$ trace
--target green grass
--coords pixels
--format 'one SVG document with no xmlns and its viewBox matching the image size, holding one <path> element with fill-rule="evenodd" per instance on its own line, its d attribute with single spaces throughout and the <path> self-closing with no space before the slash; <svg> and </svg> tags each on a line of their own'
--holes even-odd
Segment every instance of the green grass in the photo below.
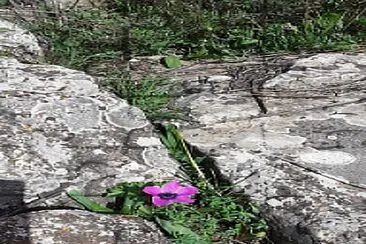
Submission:
<svg viewBox="0 0 366 244">
<path fill-rule="evenodd" d="M 147 118 L 152 120 L 164 118 L 181 118 L 181 111 L 177 108 L 171 107 L 170 102 L 171 94 L 174 89 L 174 83 L 168 80 L 157 77 L 146 77 L 139 80 L 132 80 L 130 76 L 124 72 L 117 69 L 116 71 L 109 73 L 106 86 L 115 93 L 129 102 L 129 104 L 133 105 L 141 109 L 146 114 Z"/>
<path fill-rule="evenodd" d="M 10 2 L 7 0 L 0 0 L 0 9 L 2 7 L 6 7 L 10 5 Z"/>
<path fill-rule="evenodd" d="M 266 38 L 264 39 L 263 46 L 267 51 L 288 50 L 322 50 L 326 51 L 333 50 L 346 50 L 356 46 L 358 38 L 347 33 L 341 32 L 344 25 L 344 17 L 342 14 L 330 13 L 328 14 L 324 14 L 317 18 L 303 21 L 302 25 L 298 26 L 293 26 L 289 24 L 271 24 L 267 26 Z"/>
<path fill-rule="evenodd" d="M 294 5 L 293 0 L 283 0 L 272 7 L 282 6 L 284 13 L 271 13 L 268 9 L 273 6 L 256 6 L 252 1 L 212 1 L 211 5 L 198 0 L 194 1 L 162 0 L 151 3 L 144 1 L 115 0 L 111 6 L 104 8 L 81 10 L 72 10 L 66 13 L 63 19 L 55 19 L 50 17 L 33 23 L 31 29 L 45 38 L 51 43 L 52 49 L 49 58 L 51 62 L 77 68 L 84 68 L 94 62 L 118 59 L 125 54 L 131 55 L 178 54 L 182 55 L 186 58 L 197 58 L 235 56 L 251 53 L 264 52 L 295 51 L 314 51 L 348 49 L 352 48 L 358 43 L 365 41 L 364 36 L 365 24 L 364 17 L 352 14 L 362 11 L 355 1 L 347 10 L 347 5 L 339 7 L 343 1 L 328 1 L 310 17 L 299 16 L 298 9 L 286 9 L 286 3 L 290 6 Z M 338 5 L 333 4 L 330 2 L 338 2 Z"/>
</svg>

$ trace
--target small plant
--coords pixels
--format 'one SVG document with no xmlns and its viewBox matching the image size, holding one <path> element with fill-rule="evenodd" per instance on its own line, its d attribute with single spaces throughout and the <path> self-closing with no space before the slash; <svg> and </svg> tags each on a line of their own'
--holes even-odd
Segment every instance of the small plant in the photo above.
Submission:
<svg viewBox="0 0 366 244">
<path fill-rule="evenodd" d="M 176 56 L 174 55 L 171 55 L 164 57 L 163 60 L 164 65 L 168 68 L 179 68 L 181 65 L 180 59 Z"/>
<path fill-rule="evenodd" d="M 293 50 L 299 50 L 303 49 L 312 50 L 334 50 L 351 49 L 357 43 L 357 39 L 355 35 L 353 36 L 344 32 L 344 15 L 340 14 L 330 13 L 312 19 L 304 20 L 303 21 L 301 26 L 295 26 L 288 23 L 282 24 L 276 23 L 268 25 L 266 31 L 263 36 L 261 46 L 266 51 Z"/>
<path fill-rule="evenodd" d="M 10 4 L 9 0 L 0 0 L 0 9 L 2 7 L 6 7 L 10 5 Z"/>
<path fill-rule="evenodd" d="M 255 205 L 227 191 L 227 188 L 213 187 L 212 180 L 204 174 L 199 162 L 203 159 L 194 160 L 176 126 L 167 125 L 162 139 L 171 154 L 181 163 L 184 174 L 189 177 L 185 179 L 183 184 L 176 180 L 168 182 L 134 182 L 130 183 L 124 182 L 107 190 L 102 196 L 112 200 L 105 206 L 91 200 L 77 191 L 69 191 L 68 195 L 89 210 L 94 212 L 130 215 L 138 216 L 154 222 L 164 230 L 170 239 L 176 243 L 192 244 L 227 243 L 231 241 L 239 243 L 251 243 L 265 238 L 268 227 Z"/>
<path fill-rule="evenodd" d="M 139 80 L 134 80 L 127 74 L 118 70 L 117 71 L 109 73 L 107 80 L 106 86 L 120 97 L 127 100 L 131 104 L 141 109 L 150 120 L 161 118 L 180 118 L 180 111 L 169 106 L 171 93 L 173 92 L 174 83 L 162 78 L 154 77 L 145 77 Z"/>
</svg>

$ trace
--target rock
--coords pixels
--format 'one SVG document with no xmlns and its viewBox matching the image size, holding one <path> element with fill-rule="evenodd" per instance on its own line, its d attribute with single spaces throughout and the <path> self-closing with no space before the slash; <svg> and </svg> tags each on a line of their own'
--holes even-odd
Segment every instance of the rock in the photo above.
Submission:
<svg viewBox="0 0 366 244">
<path fill-rule="evenodd" d="M 44 200 L 44 196 L 58 192 L 64 192 L 68 186 L 72 186 L 91 194 L 97 194 L 102 192 L 108 187 L 122 181 L 141 181 L 166 178 L 174 175 L 176 168 L 175 162 L 170 159 L 157 137 L 153 134 L 151 125 L 139 109 L 129 106 L 127 102 L 108 93 L 99 90 L 92 77 L 81 72 L 57 66 L 21 64 L 14 59 L 6 58 L 0 58 L 0 88 L 1 92 L 0 101 L 1 106 L 0 125 L 0 130 L 3 140 L 7 142 L 2 145 L 0 153 L 3 162 L 0 166 L 0 170 L 4 180 L 18 180 L 24 183 L 24 199 L 25 203 Z"/>
<path fill-rule="evenodd" d="M 57 10 L 62 9 L 60 10 L 76 7 L 88 8 L 99 7 L 106 4 L 111 1 L 107 0 L 44 0 L 46 1 L 41 1 L 45 3 L 47 7 Z M 13 3 L 19 6 L 20 7 L 33 6 L 39 3 L 37 3 L 32 0 L 13 0 Z"/>
<path fill-rule="evenodd" d="M 109 1 L 111 4 L 111 1 L 105 0 L 46 0 L 46 3 L 48 7 L 59 9 L 67 9 L 76 7 L 83 8 L 95 8 L 100 7 L 106 5 Z"/>
<path fill-rule="evenodd" d="M 142 220 L 124 218 L 120 216 L 104 216 L 74 210 L 62 211 L 52 210 L 79 207 L 65 195 L 68 190 L 76 189 L 98 201 L 106 201 L 99 196 L 108 188 L 121 182 L 169 180 L 173 178 L 179 166 L 171 159 L 155 133 L 152 126 L 140 109 L 128 105 L 126 101 L 98 88 L 93 77 L 81 72 L 58 66 L 20 63 L 17 59 L 23 49 L 37 60 L 41 52 L 32 36 L 27 34 L 17 27 L 10 31 L 7 30 L 1 34 L 1 47 L 6 47 L 12 57 L 4 56 L 0 58 L 0 182 L 0 243 L 19 243 L 16 241 L 31 239 L 30 243 L 158 243 L 167 243 L 160 232 L 147 226 Z M 27 38 L 21 39 L 21 32 Z"/>
<path fill-rule="evenodd" d="M 208 83 L 209 82 L 224 82 L 232 80 L 233 77 L 232 77 L 225 75 L 214 75 L 207 78 Z"/>
<path fill-rule="evenodd" d="M 0 243 L 56 243 L 61 244 L 68 243 L 91 244 L 111 243 L 122 244 L 166 244 L 170 243 L 166 239 L 156 227 L 155 225 L 141 219 L 133 217 L 126 217 L 114 215 L 105 215 L 75 210 L 49 210 L 43 211 L 32 212 L 25 214 L 21 214 L 8 218 L 4 221 L 0 221 Z"/>
<path fill-rule="evenodd" d="M 235 83 L 252 84 L 258 93 L 254 98 L 248 89 L 240 89 L 213 94 L 207 90 L 181 98 L 177 103 L 187 105 L 196 124 L 182 124 L 183 133 L 187 141 L 210 155 L 217 163 L 223 174 L 234 182 L 239 190 L 243 190 L 259 203 L 272 228 L 272 238 L 275 243 L 321 244 L 357 244 L 366 243 L 366 152 L 365 148 L 366 124 L 365 95 L 366 73 L 366 54 L 321 54 L 299 60 L 291 67 L 284 69 L 283 73 L 273 72 L 278 75 L 266 81 L 259 76 L 255 78 L 238 74 Z"/>
<path fill-rule="evenodd" d="M 23 29 L 16 25 L 12 23 L 5 20 L 0 19 L 0 57 L 5 56 L 16 57 L 19 61 L 27 63 L 37 63 L 43 60 L 43 54 L 42 50 L 38 44 L 36 37 L 28 31 Z"/>
</svg>

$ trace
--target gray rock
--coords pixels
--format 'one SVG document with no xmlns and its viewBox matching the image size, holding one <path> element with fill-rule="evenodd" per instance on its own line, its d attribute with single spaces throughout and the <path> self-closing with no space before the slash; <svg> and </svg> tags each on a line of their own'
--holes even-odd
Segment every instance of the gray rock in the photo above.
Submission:
<svg viewBox="0 0 366 244">
<path fill-rule="evenodd" d="M 57 9 L 64 9 L 72 7 L 98 7 L 110 1 L 108 0 L 50 0 L 38 1 L 38 3 L 36 1 L 30 0 L 13 0 L 12 2 L 17 5 L 22 7 L 29 6 L 36 6 L 34 5 L 41 3 L 46 4 L 47 7 L 57 7 Z"/>
<path fill-rule="evenodd" d="M 223 82 L 227 81 L 232 80 L 233 77 L 225 75 L 214 75 L 207 78 L 208 83 L 209 82 Z"/>
<path fill-rule="evenodd" d="M 146 119 L 142 111 L 134 107 L 129 106 L 125 101 L 110 94 L 99 90 L 92 77 L 81 72 L 56 66 L 22 64 L 14 59 L 0 58 L 0 103 L 1 107 L 0 122 L 0 133 L 3 138 L 0 153 L 1 160 L 0 171 L 4 180 L 16 180 L 24 183 L 24 201 L 28 203 L 42 200 L 44 196 L 58 192 L 64 192 L 68 186 L 80 189 L 89 194 L 99 194 L 108 187 L 122 181 L 141 181 L 154 180 L 172 177 L 176 170 L 176 163 L 170 159 L 156 136 L 152 133 L 152 126 Z"/>
<path fill-rule="evenodd" d="M 352 55 L 340 54 L 321 54 L 308 58 L 298 60 L 288 71 L 265 82 L 262 89 L 259 84 L 256 89 L 259 94 L 255 97 L 246 89 L 215 94 L 206 91 L 181 98 L 177 103 L 188 105 L 193 119 L 198 122 L 194 125 L 182 124 L 183 133 L 187 141 L 213 157 L 225 176 L 233 180 L 239 190 L 243 190 L 261 205 L 273 228 L 273 238 L 276 243 L 321 244 L 357 244 L 366 243 L 366 152 L 365 148 L 366 124 L 365 95 L 366 73 L 366 55 L 361 53 Z M 237 84 L 246 82 L 238 79 Z M 263 105 L 268 113 L 263 113 Z"/>
<path fill-rule="evenodd" d="M 59 9 L 66 9 L 74 7 L 79 7 L 88 8 L 99 7 L 103 5 L 103 4 L 107 4 L 108 0 L 47 0 L 45 1 L 48 7 Z"/>
<path fill-rule="evenodd" d="M 1 41 L 0 47 L 10 53 L 12 57 L 4 56 L 0 57 L 0 227 L 0 243 L 127 243 L 166 243 L 166 240 L 156 228 L 149 227 L 141 219 L 99 215 L 74 210 L 62 211 L 51 210 L 78 206 L 65 195 L 68 190 L 76 189 L 98 201 L 105 201 L 99 195 L 107 189 L 121 182 L 166 180 L 173 178 L 179 166 L 168 155 L 157 136 L 153 132 L 153 128 L 140 109 L 127 105 L 127 102 L 110 93 L 100 90 L 92 77 L 78 71 L 52 65 L 24 64 L 14 58 L 28 53 L 36 60 L 42 53 L 32 36 L 24 33 L 17 26 L 9 32 L 8 28 L 0 34 Z M 9 28 L 9 22 L 1 22 Z M 26 213 L 30 209 L 36 210 L 31 213 Z M 49 211 L 35 211 L 42 208 Z M 23 47 L 26 52 L 21 54 Z"/>
<path fill-rule="evenodd" d="M 31 63 L 37 63 L 43 60 L 43 54 L 42 50 L 38 44 L 36 37 L 28 31 L 21 28 L 13 23 L 0 19 L 0 56 L 8 56 L 15 57 L 22 62 Z"/>
<path fill-rule="evenodd" d="M 104 243 L 125 244 L 165 244 L 169 243 L 166 239 L 156 227 L 156 226 L 148 222 L 138 218 L 113 215 L 106 215 L 74 210 L 54 210 L 50 211 L 40 211 L 17 215 L 0 222 L 0 243 L 8 244 L 9 243 L 20 243 L 69 244 L 73 243 L 88 244 L 100 244 Z"/>
</svg>

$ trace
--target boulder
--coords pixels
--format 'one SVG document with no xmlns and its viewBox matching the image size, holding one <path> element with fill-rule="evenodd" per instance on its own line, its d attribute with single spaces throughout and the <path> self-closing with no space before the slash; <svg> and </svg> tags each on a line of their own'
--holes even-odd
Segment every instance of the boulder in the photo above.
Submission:
<svg viewBox="0 0 366 244">
<path fill-rule="evenodd" d="M 50 7 L 56 9 L 65 9 L 77 7 L 88 8 L 94 8 L 99 7 L 107 3 L 110 0 L 46 0 L 45 2 L 49 8 Z"/>
<path fill-rule="evenodd" d="M 247 72 L 238 73 L 231 81 L 217 81 L 217 87 L 236 85 L 237 89 L 229 89 L 213 92 L 208 89 L 181 98 L 176 103 L 189 107 L 194 124 L 181 124 L 186 141 L 212 157 L 224 175 L 235 183 L 238 190 L 243 190 L 254 200 L 259 203 L 272 228 L 272 240 L 280 244 L 294 243 L 301 244 L 361 244 L 366 242 L 366 104 L 365 86 L 366 82 L 366 57 L 365 53 L 351 54 L 330 53 L 316 55 L 298 60 L 291 66 L 269 79 L 262 79 L 258 70 L 249 77 Z"/>
<path fill-rule="evenodd" d="M 43 61 L 43 52 L 37 41 L 37 38 L 33 34 L 26 30 L 11 22 L 4 20 L 0 19 L 0 57 L 9 56 L 17 58 L 20 61 L 26 63 L 37 63 Z"/>
<path fill-rule="evenodd" d="M 17 6 L 19 8 L 30 6 L 34 6 L 40 3 L 46 5 L 46 6 L 55 10 L 62 10 L 70 8 L 78 7 L 87 8 L 99 7 L 111 1 L 109 0 L 45 0 L 41 1 L 27 0 L 13 0 L 12 3 L 13 4 Z"/>
<path fill-rule="evenodd" d="M 43 211 L 32 212 L 25 214 L 21 214 L 8 218 L 4 221 L 0 221 L 0 243 L 54 243 L 63 244 L 67 243 L 92 244 L 110 243 L 121 244 L 167 244 L 169 243 L 157 228 L 152 224 L 139 218 L 113 215 L 104 215 L 87 212 L 79 210 L 45 210 Z"/>
<path fill-rule="evenodd" d="M 81 72 L 57 66 L 23 64 L 14 59 L 8 58 L 0 58 L 0 88 L 1 92 L 0 101 L 1 106 L 0 125 L 0 131 L 5 143 L 1 146 L 0 157 L 2 161 L 0 169 L 5 180 L 19 180 L 24 182 L 24 202 L 32 202 L 56 191 L 62 192 L 69 186 L 73 186 L 83 190 L 89 194 L 99 194 L 107 187 L 122 181 L 141 181 L 166 178 L 174 175 L 176 168 L 175 162 L 170 159 L 152 130 L 152 126 L 147 120 L 142 111 L 134 107 L 129 106 L 127 102 L 107 92 L 101 91 L 94 82 L 93 78 Z"/>
<path fill-rule="evenodd" d="M 122 182 L 167 180 L 173 178 L 179 166 L 169 156 L 143 112 L 138 108 L 128 105 L 126 101 L 108 92 L 101 90 L 96 84 L 94 78 L 82 72 L 58 66 L 22 63 L 12 55 L 0 56 L 0 176 L 0 226 L 8 226 L 7 232 L 1 227 L 0 243 L 11 243 L 28 238 L 34 243 L 104 243 L 110 242 L 115 239 L 117 243 L 166 243 L 159 233 L 142 234 L 150 231 L 141 220 L 129 219 L 118 216 L 105 216 L 70 210 L 66 211 L 56 211 L 52 209 L 66 209 L 79 207 L 65 195 L 69 189 L 76 189 L 99 200 L 101 194 L 108 188 Z M 37 55 L 41 52 L 31 36 L 22 40 L 18 38 L 24 34 L 23 30 L 15 26 L 8 34 L 2 36 L 1 46 L 8 45 L 10 54 L 16 54 L 19 46 L 23 47 Z M 75 224 L 75 231 L 63 237 L 60 227 L 69 222 L 70 226 Z M 88 236 L 83 232 L 88 226 L 91 240 L 87 241 Z M 130 237 L 123 237 L 119 234 L 130 232 Z M 101 227 L 109 221 L 109 227 Z M 135 233 L 137 226 L 142 229 Z M 151 241 L 141 240 L 152 237 Z M 28 228 L 28 233 L 21 231 Z M 26 221 L 27 217 L 29 221 L 28 227 Z M 124 231 L 118 233 L 119 228 Z"/>
</svg>

